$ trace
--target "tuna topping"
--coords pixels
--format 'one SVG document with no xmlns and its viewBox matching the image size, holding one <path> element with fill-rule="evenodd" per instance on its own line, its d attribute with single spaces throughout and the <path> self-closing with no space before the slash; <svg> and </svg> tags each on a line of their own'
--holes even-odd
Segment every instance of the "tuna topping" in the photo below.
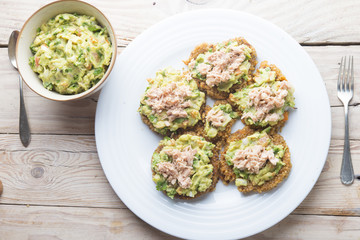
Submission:
<svg viewBox="0 0 360 240">
<path fill-rule="evenodd" d="M 242 150 L 238 150 L 235 154 L 234 158 L 232 159 L 234 166 L 235 167 L 241 170 L 247 170 L 252 173 L 258 174 L 260 169 L 264 166 L 268 159 L 271 164 L 275 166 L 279 160 L 279 159 L 275 158 L 274 154 L 272 150 L 265 150 L 265 147 L 264 147 L 260 145 L 255 145 Z"/>
<path fill-rule="evenodd" d="M 184 109 L 191 106 L 191 102 L 184 99 L 192 95 L 190 87 L 186 85 L 179 86 L 175 83 L 171 83 L 165 87 L 159 88 L 153 88 L 148 91 L 146 95 L 147 99 L 146 98 L 145 103 L 149 105 L 152 109 L 152 113 L 159 114 L 166 110 L 170 123 L 177 118 L 183 118 L 187 117 L 187 113 Z"/>
<path fill-rule="evenodd" d="M 168 162 L 164 162 L 157 164 L 158 172 L 164 176 L 173 186 L 176 182 L 177 179 L 179 186 L 185 189 L 189 188 L 191 185 L 191 180 L 190 178 L 193 162 L 194 157 L 197 152 L 197 150 L 192 149 L 189 145 L 181 151 L 177 149 L 168 149 L 164 151 L 168 156 L 172 158 L 172 163 Z"/>
<path fill-rule="evenodd" d="M 295 108 L 294 88 L 291 85 L 282 74 L 280 70 L 274 65 L 270 65 L 265 61 L 261 63 L 261 64 L 255 75 L 254 80 L 256 82 L 239 90 L 234 93 L 230 94 L 229 99 L 242 113 L 243 122 L 247 125 L 252 125 L 264 127 L 269 126 L 275 126 L 283 120 L 286 121 L 287 119 L 289 109 Z"/>
<path fill-rule="evenodd" d="M 205 127 L 204 129 L 207 136 L 207 137 L 211 138 L 215 138 L 219 132 L 220 131 L 229 131 L 232 129 L 230 128 L 227 129 L 228 124 L 234 119 L 238 117 L 238 113 L 233 111 L 231 105 L 227 103 L 225 104 L 219 104 L 215 103 L 215 105 L 210 109 L 206 115 L 205 120 Z M 232 124 L 234 123 L 233 121 Z"/>
<path fill-rule="evenodd" d="M 273 91 L 269 86 L 264 87 L 260 87 L 250 90 L 248 95 L 250 100 L 248 107 L 254 107 L 256 112 L 255 114 L 248 112 L 243 114 L 242 119 L 247 118 L 251 118 L 255 122 L 264 120 L 268 122 L 274 122 L 280 120 L 280 115 L 276 113 L 271 113 L 269 112 L 275 108 L 280 108 L 284 106 L 286 96 L 288 95 L 288 89 L 290 88 L 287 81 L 281 81 L 280 87 L 277 91 Z"/>
<path fill-rule="evenodd" d="M 213 126 L 218 127 L 222 126 L 227 119 L 226 119 L 224 115 L 225 115 L 223 111 L 219 108 L 212 108 L 208 113 L 206 116 L 206 120 L 210 122 Z"/>
<path fill-rule="evenodd" d="M 211 158 L 213 157 L 213 149 L 215 145 L 207 141 L 202 137 L 190 134 L 184 134 L 175 139 L 173 139 L 166 137 L 161 141 L 159 146 L 161 150 L 154 152 L 152 157 L 151 168 L 153 171 L 153 180 L 156 184 L 156 190 L 163 191 L 171 198 L 178 196 L 195 197 L 200 192 L 204 192 L 208 190 L 212 187 L 213 179 L 213 170 L 214 168 L 211 162 Z"/>
<path fill-rule="evenodd" d="M 235 141 L 231 141 L 226 148 L 225 159 L 227 164 L 233 168 L 233 171 L 236 176 L 235 185 L 238 186 L 247 186 L 250 182 L 253 186 L 257 185 L 260 186 L 274 178 L 285 165 L 286 164 L 282 161 L 287 147 L 281 144 L 275 145 L 273 142 L 281 140 L 274 134 L 272 138 L 268 133 L 272 129 L 269 127 L 260 132 L 258 131 L 239 140 L 237 140 L 236 135 L 240 134 L 241 135 L 249 131 L 249 127 L 234 133 Z"/>
<path fill-rule="evenodd" d="M 244 43 L 244 39 L 236 39 L 212 45 L 208 45 L 205 52 L 199 54 L 194 58 L 188 61 L 187 65 L 188 65 L 192 77 L 198 81 L 203 81 L 209 88 L 217 87 L 218 91 L 228 92 L 234 85 L 240 83 L 249 79 L 249 71 L 254 62 L 250 60 L 255 54 L 253 48 L 247 44 Z"/>
<path fill-rule="evenodd" d="M 188 73 L 179 71 L 170 67 L 158 71 L 155 78 L 148 78 L 149 85 L 146 89 L 140 101 L 140 106 L 138 110 L 143 117 L 144 122 L 153 130 L 164 135 L 169 135 L 179 129 L 185 129 L 195 125 L 201 118 L 200 110 L 205 102 L 205 94 L 199 91 L 195 80 L 190 77 Z"/>
<path fill-rule="evenodd" d="M 206 76 L 206 84 L 211 87 L 219 85 L 220 83 L 229 81 L 231 76 L 239 67 L 243 63 L 246 58 L 244 51 L 245 45 L 239 46 L 230 46 L 228 51 L 224 49 L 210 53 L 206 57 L 205 61 L 206 63 L 202 63 L 198 64 L 197 69 L 201 75 Z M 192 60 L 189 65 L 191 67 L 195 66 L 195 60 Z"/>
</svg>

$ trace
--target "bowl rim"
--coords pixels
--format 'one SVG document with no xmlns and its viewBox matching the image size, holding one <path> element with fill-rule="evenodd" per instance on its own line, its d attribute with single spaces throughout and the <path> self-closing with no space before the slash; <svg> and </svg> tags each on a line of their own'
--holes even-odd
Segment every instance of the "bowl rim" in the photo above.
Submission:
<svg viewBox="0 0 360 240">
<path fill-rule="evenodd" d="M 86 91 L 77 94 L 69 95 L 70 97 L 66 99 L 61 99 L 53 98 L 34 90 L 31 86 L 25 79 L 21 73 L 20 69 L 18 67 L 18 71 L 22 79 L 31 90 L 41 96 L 47 99 L 62 102 L 81 99 L 87 97 L 98 90 L 100 90 L 105 81 L 110 74 L 115 64 L 117 55 L 117 41 L 116 34 L 113 27 L 108 19 L 103 12 L 93 5 L 83 1 L 79 0 L 57 0 L 47 4 L 41 7 L 33 13 L 31 15 L 25 22 L 22 27 L 19 33 L 16 44 L 16 60 L 17 66 L 19 66 L 18 61 L 18 48 L 22 33 L 25 28 L 30 20 L 40 11 L 49 6 L 54 4 L 58 4 L 62 2 L 77 2 L 81 4 L 85 4 L 93 8 L 101 14 L 110 26 L 112 32 L 114 37 L 114 41 L 112 42 L 112 46 L 115 46 L 110 63 L 106 72 L 102 78 L 97 84 Z M 50 90 L 45 89 L 49 92 Z M 38 78 L 40 81 L 42 79 Z M 64 95 L 59 93 L 58 93 L 60 95 Z"/>
</svg>

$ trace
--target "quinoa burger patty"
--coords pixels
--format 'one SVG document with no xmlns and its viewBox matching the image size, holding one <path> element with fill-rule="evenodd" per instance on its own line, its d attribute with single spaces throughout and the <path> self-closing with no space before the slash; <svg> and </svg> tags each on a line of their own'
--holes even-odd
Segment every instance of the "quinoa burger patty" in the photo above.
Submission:
<svg viewBox="0 0 360 240">
<path fill-rule="evenodd" d="M 229 99 L 230 103 L 242 114 L 241 119 L 243 123 L 254 128 L 263 128 L 269 126 L 280 130 L 288 119 L 288 111 L 295 107 L 294 94 L 294 89 L 277 67 L 273 64 L 269 65 L 267 61 L 262 61 L 254 76 L 254 83 L 243 88 L 238 89 L 235 93 L 230 94 Z"/>
<path fill-rule="evenodd" d="M 221 145 L 229 136 L 231 132 L 232 127 L 238 117 L 240 116 L 238 112 L 234 111 L 231 105 L 225 100 L 219 100 L 214 103 L 213 107 L 206 105 L 205 110 L 202 116 L 203 121 L 204 125 L 202 129 L 204 133 L 203 134 L 207 140 L 215 143 L 219 141 Z"/>
<path fill-rule="evenodd" d="M 211 97 L 215 99 L 228 99 L 229 93 L 251 81 L 253 72 L 257 63 L 256 58 L 256 50 L 243 38 L 239 37 L 215 44 L 203 43 L 197 46 L 191 53 L 189 59 L 183 62 L 188 66 L 191 75 L 196 81 L 200 90 L 204 91 Z"/>
<path fill-rule="evenodd" d="M 173 133 L 180 129 L 188 129 L 194 127 L 201 119 L 201 115 L 203 108 L 205 105 L 205 94 L 199 90 L 195 81 L 187 73 L 171 68 L 165 68 L 157 72 L 155 78 L 148 79 L 149 85 L 147 88 L 140 101 L 140 106 L 138 111 L 141 115 L 143 122 L 149 126 L 151 130 L 161 134 L 169 136 Z"/>
<path fill-rule="evenodd" d="M 151 164 L 153 180 L 156 184 L 156 189 L 164 192 L 169 198 L 194 199 L 206 193 L 214 190 L 219 178 L 218 173 L 218 167 L 219 147 L 207 141 L 202 137 L 193 132 L 190 132 L 171 138 L 166 137 L 162 140 L 152 156 Z"/>
<path fill-rule="evenodd" d="M 220 177 L 225 184 L 234 182 L 240 192 L 246 193 L 252 191 L 260 192 L 268 191 L 274 188 L 285 179 L 289 175 L 292 165 L 291 165 L 289 148 L 282 136 L 273 131 L 268 128 L 260 132 L 245 126 L 243 129 L 237 131 L 230 136 L 221 155 L 219 167 Z"/>
</svg>

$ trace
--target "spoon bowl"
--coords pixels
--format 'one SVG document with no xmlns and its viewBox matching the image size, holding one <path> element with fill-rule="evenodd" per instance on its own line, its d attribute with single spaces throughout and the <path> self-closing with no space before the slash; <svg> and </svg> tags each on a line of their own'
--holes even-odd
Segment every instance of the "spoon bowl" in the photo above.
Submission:
<svg viewBox="0 0 360 240">
<path fill-rule="evenodd" d="M 11 33 L 8 44 L 8 53 L 9 59 L 14 68 L 17 69 L 16 54 L 16 44 L 19 33 L 19 31 L 15 30 Z"/>
</svg>

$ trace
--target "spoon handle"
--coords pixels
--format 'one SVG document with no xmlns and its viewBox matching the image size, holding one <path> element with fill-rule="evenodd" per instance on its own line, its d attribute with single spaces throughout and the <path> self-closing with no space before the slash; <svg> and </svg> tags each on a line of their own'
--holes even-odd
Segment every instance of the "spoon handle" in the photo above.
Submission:
<svg viewBox="0 0 360 240">
<path fill-rule="evenodd" d="M 23 95 L 23 82 L 21 76 L 19 76 L 20 94 L 20 109 L 19 128 L 20 138 L 22 143 L 24 147 L 27 147 L 29 145 L 31 137 L 30 129 L 29 127 L 28 120 L 25 107 Z"/>
</svg>

